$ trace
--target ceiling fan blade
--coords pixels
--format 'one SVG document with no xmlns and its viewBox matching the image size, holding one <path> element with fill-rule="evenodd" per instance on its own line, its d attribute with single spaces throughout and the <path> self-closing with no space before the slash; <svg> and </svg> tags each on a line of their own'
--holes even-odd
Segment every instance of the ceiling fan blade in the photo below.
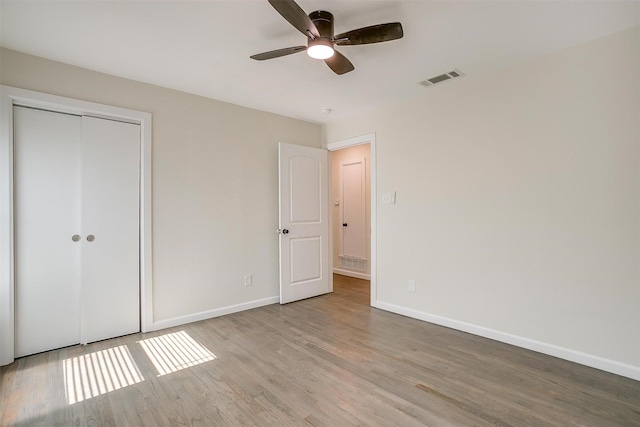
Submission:
<svg viewBox="0 0 640 427">
<path fill-rule="evenodd" d="M 257 54 L 250 56 L 251 59 L 258 60 L 264 60 L 271 59 L 292 54 L 304 51 L 308 48 L 305 46 L 297 46 L 295 47 L 291 47 L 270 51 Z"/>
<path fill-rule="evenodd" d="M 336 74 L 341 75 L 349 72 L 354 70 L 354 66 L 345 56 L 341 54 L 337 51 L 334 51 L 334 55 L 331 58 L 325 59 L 325 62 Z"/>
<path fill-rule="evenodd" d="M 334 37 L 335 43 L 339 46 L 369 44 L 383 42 L 399 39 L 403 37 L 403 29 L 400 22 L 380 24 L 354 30 L 339 34 Z"/>
<path fill-rule="evenodd" d="M 269 2 L 279 14 L 293 26 L 306 36 L 312 38 L 316 38 L 320 37 L 318 30 L 311 20 L 295 1 L 291 0 L 268 0 Z"/>
</svg>

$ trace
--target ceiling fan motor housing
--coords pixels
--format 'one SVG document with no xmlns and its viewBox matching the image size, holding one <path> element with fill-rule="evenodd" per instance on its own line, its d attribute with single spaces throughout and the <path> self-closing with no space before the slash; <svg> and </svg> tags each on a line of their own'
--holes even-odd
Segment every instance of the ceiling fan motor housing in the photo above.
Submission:
<svg viewBox="0 0 640 427">
<path fill-rule="evenodd" d="M 309 13 L 309 17 L 313 23 L 316 27 L 321 38 L 326 38 L 332 41 L 334 34 L 334 17 L 332 13 L 325 11 L 320 10 Z"/>
</svg>

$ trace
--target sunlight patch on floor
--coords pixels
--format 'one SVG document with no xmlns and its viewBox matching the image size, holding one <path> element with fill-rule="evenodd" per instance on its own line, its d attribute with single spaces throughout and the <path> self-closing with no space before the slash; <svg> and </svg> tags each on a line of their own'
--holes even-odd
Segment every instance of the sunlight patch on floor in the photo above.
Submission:
<svg viewBox="0 0 640 427">
<path fill-rule="evenodd" d="M 72 404 L 144 381 L 144 379 L 127 346 L 123 345 L 63 360 L 63 371 L 66 395 L 68 404 Z"/>
<path fill-rule="evenodd" d="M 188 335 L 184 330 L 179 332 L 167 334 L 139 341 L 140 344 L 155 367 L 158 372 L 158 376 L 162 376 L 174 372 L 216 359 L 215 355 Z"/>
</svg>

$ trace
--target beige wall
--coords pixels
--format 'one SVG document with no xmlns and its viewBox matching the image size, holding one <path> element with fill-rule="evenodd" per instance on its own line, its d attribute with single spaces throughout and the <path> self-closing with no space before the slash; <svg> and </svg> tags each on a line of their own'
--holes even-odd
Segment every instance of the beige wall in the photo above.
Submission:
<svg viewBox="0 0 640 427">
<path fill-rule="evenodd" d="M 0 82 L 6 85 L 89 101 L 153 113 L 153 293 L 155 321 L 164 321 L 278 295 L 277 178 L 277 142 L 285 142 L 320 147 L 320 126 L 305 122 L 104 74 L 3 49 L 0 54 Z M 253 287 L 244 287 L 242 277 L 253 273 Z"/>
<path fill-rule="evenodd" d="M 331 194 L 331 203 L 333 250 L 333 264 L 334 270 L 340 267 L 340 234 L 342 231 L 341 211 L 342 201 L 340 198 L 340 170 L 342 162 L 363 158 L 365 159 L 365 179 L 366 183 L 365 188 L 365 231 L 369 231 L 371 226 L 370 206 L 371 200 L 371 169 L 370 144 L 364 144 L 331 152 L 332 173 Z M 367 255 L 367 270 L 365 274 L 370 274 L 370 233 L 367 232 L 365 242 L 365 251 Z M 341 204 L 337 207 L 333 202 L 339 199 Z"/>
<path fill-rule="evenodd" d="M 638 27 L 486 76 L 470 76 L 425 89 L 418 97 L 324 126 L 326 142 L 376 132 L 378 201 L 382 193 L 397 190 L 397 204 L 377 206 L 377 298 L 386 308 L 476 331 L 597 365 L 600 361 L 640 378 L 640 34 Z M 408 292 L 408 279 L 416 279 L 417 292 Z"/>
</svg>

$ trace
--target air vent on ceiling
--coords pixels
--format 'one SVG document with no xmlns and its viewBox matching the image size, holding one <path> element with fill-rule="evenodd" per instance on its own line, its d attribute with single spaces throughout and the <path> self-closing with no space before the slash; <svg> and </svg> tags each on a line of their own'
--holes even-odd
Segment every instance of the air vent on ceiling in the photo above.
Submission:
<svg viewBox="0 0 640 427">
<path fill-rule="evenodd" d="M 423 86 L 427 87 L 450 80 L 456 78 L 460 77 L 465 75 L 457 69 L 425 80 L 418 82 Z"/>
</svg>

